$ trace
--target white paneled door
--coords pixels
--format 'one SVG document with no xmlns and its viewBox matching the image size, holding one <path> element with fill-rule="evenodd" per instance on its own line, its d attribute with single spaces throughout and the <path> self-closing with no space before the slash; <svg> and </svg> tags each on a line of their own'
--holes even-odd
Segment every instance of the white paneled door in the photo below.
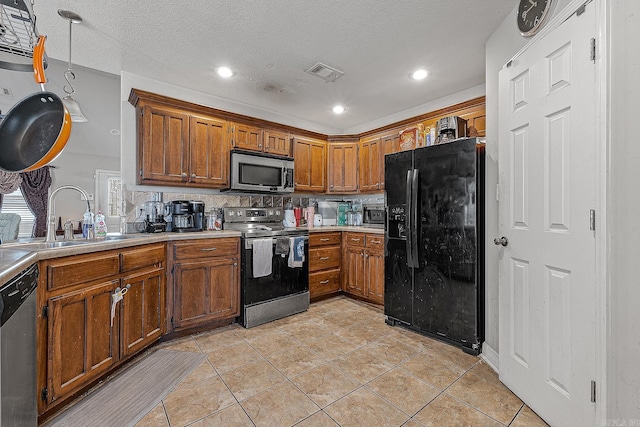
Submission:
<svg viewBox="0 0 640 427">
<path fill-rule="evenodd" d="M 534 43 L 500 72 L 499 221 L 500 237 L 506 237 L 495 246 L 500 251 L 499 294 L 500 325 L 499 358 L 500 380 L 552 426 L 589 426 L 595 424 L 595 404 L 591 402 L 591 381 L 595 379 L 595 234 L 590 225 L 591 212 L 596 202 L 595 180 L 597 175 L 595 154 L 596 66 L 590 56 L 591 39 L 595 37 L 595 3 L 590 3 L 582 13 L 573 15 L 561 25 Z"/>
</svg>

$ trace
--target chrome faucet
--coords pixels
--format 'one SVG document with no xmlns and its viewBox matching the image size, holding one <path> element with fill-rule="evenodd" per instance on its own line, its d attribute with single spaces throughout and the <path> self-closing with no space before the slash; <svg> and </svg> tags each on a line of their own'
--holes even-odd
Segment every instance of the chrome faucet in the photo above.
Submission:
<svg viewBox="0 0 640 427">
<path fill-rule="evenodd" d="M 55 227 L 55 220 L 56 218 L 54 209 L 55 205 L 55 198 L 57 194 L 61 191 L 66 189 L 78 191 L 85 199 L 87 203 L 87 208 L 90 212 L 90 207 L 89 198 L 88 194 L 81 188 L 73 185 L 65 185 L 57 188 L 49 194 L 47 210 L 49 219 L 47 223 L 46 242 L 53 242 L 56 240 Z"/>
</svg>

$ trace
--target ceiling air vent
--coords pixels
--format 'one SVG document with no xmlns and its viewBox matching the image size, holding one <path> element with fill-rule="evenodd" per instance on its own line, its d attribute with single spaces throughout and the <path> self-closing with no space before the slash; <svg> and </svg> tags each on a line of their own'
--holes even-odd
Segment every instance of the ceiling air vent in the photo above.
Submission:
<svg viewBox="0 0 640 427">
<path fill-rule="evenodd" d="M 306 72 L 312 75 L 320 78 L 328 82 L 333 82 L 344 74 L 343 72 L 339 70 L 319 62 L 310 68 Z"/>
</svg>

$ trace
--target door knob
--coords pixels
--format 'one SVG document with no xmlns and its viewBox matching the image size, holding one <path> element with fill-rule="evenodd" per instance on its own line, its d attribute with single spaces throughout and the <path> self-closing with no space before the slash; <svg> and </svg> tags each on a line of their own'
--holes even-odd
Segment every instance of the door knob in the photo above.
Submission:
<svg viewBox="0 0 640 427">
<path fill-rule="evenodd" d="M 493 242 L 494 242 L 495 245 L 499 245 L 506 246 L 508 245 L 508 239 L 505 237 L 503 236 L 499 238 L 494 238 Z"/>
</svg>

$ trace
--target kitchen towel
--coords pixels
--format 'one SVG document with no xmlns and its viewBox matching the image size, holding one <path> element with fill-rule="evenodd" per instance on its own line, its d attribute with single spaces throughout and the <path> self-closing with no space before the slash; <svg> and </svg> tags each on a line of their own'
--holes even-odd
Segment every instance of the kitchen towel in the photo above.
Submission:
<svg viewBox="0 0 640 427">
<path fill-rule="evenodd" d="M 290 244 L 289 239 L 290 238 L 283 237 L 279 237 L 281 238 L 277 238 L 276 242 L 275 255 L 280 255 L 283 257 L 289 253 Z"/>
<path fill-rule="evenodd" d="M 290 249 L 288 261 L 288 267 L 293 268 L 298 268 L 302 267 L 305 259 L 304 250 L 304 237 L 290 237 Z"/>
<path fill-rule="evenodd" d="M 257 278 L 270 275 L 272 271 L 273 238 L 264 238 L 262 239 L 257 239 L 253 240 L 253 278 Z"/>
</svg>

